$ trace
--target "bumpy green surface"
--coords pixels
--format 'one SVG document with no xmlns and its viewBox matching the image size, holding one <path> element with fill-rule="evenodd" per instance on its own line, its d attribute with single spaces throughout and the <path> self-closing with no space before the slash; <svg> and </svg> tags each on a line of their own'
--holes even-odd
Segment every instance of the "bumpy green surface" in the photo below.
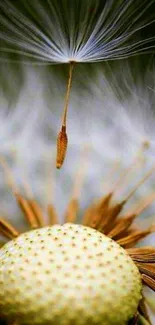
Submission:
<svg viewBox="0 0 155 325">
<path fill-rule="evenodd" d="M 58 225 L 31 231 L 23 234 L 0 249 L 0 310 L 4 317 L 20 320 L 20 324 L 63 325 L 124 325 L 134 315 L 141 297 L 141 292 L 142 286 L 139 271 L 124 249 L 112 240 L 91 228 L 80 225 L 66 224 L 62 226 Z"/>
</svg>

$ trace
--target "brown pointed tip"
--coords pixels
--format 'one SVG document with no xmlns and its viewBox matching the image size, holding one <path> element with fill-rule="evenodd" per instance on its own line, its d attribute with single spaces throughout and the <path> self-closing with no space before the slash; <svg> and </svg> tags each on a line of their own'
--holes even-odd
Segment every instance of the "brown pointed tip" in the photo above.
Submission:
<svg viewBox="0 0 155 325">
<path fill-rule="evenodd" d="M 62 167 L 62 164 L 56 162 L 56 168 L 59 169 Z"/>
</svg>

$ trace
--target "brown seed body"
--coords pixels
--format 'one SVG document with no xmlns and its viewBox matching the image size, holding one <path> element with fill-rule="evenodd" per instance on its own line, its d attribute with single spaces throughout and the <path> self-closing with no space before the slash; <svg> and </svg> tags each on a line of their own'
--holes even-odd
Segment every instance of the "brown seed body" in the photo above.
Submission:
<svg viewBox="0 0 155 325">
<path fill-rule="evenodd" d="M 58 135 L 57 140 L 57 153 L 56 164 L 56 168 L 59 169 L 61 168 L 64 161 L 66 155 L 68 139 L 66 131 L 66 127 L 64 126 L 62 126 L 62 128 Z"/>
</svg>

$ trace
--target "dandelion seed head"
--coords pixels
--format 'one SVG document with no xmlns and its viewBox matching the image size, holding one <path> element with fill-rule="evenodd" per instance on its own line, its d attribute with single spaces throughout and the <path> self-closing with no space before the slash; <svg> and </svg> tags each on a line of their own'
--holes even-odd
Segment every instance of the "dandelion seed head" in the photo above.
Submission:
<svg viewBox="0 0 155 325">
<path fill-rule="evenodd" d="M 1 40 L 3 40 L 1 50 L 4 54 L 3 58 L 5 61 L 5 53 L 13 52 L 22 56 L 24 60 L 32 61 L 42 64 L 67 63 L 72 61 L 77 62 L 92 62 L 122 58 L 132 55 L 149 47 L 149 40 L 133 39 L 133 34 L 138 35 L 138 32 L 150 23 L 142 17 L 144 13 L 153 3 L 153 1 L 140 3 L 136 3 L 132 0 L 127 2 L 126 1 L 116 2 L 114 0 L 106 1 L 97 1 L 91 0 L 85 2 L 77 0 L 73 3 L 72 1 L 47 1 L 46 4 L 41 1 L 28 2 L 23 4 L 24 10 L 21 10 L 19 1 L 19 7 L 5 0 L 0 6 L 1 10 L 0 20 L 2 28 L 0 35 Z"/>
<path fill-rule="evenodd" d="M 3 280 L 1 286 L 3 294 L 1 296 L 3 300 L 1 307 L 5 315 L 15 318 L 20 314 L 20 322 L 22 318 L 28 324 L 32 322 L 32 316 L 34 324 L 57 321 L 61 324 L 64 320 L 65 324 L 69 324 L 71 319 L 76 324 L 87 324 L 88 318 L 94 325 L 97 321 L 99 325 L 105 318 L 105 324 L 112 324 L 115 319 L 115 324 L 126 323 L 134 314 L 141 297 L 141 281 L 139 272 L 132 260 L 122 248 L 105 236 L 88 227 L 80 225 L 64 224 L 63 226 L 57 225 L 45 228 L 24 234 L 14 241 L 13 248 L 12 243 L 8 243 L 0 252 L 0 256 L 1 264 L 0 273 Z M 11 286 L 13 287 L 14 297 L 14 306 L 9 310 L 8 305 L 12 292 Z M 110 303 L 111 308 L 111 312 L 107 314 L 107 307 Z M 102 254 L 104 255 L 104 262 L 100 263 Z M 10 295 L 6 294 L 5 290 L 10 290 Z M 126 301 L 122 307 L 122 300 L 124 303 L 124 296 Z M 8 274 L 6 283 L 5 273 Z M 20 246 L 24 247 L 24 254 Z M 53 283 L 50 289 L 49 283 Z M 82 318 L 79 309 L 82 310 Z M 72 300 L 72 306 L 69 304 Z M 21 270 L 19 267 L 20 262 Z"/>
</svg>

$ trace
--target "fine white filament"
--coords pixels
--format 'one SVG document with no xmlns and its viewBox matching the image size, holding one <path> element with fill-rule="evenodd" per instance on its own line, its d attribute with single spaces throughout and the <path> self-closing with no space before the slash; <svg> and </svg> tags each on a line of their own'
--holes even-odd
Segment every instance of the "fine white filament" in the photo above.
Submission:
<svg viewBox="0 0 155 325">
<path fill-rule="evenodd" d="M 98 0 L 77 0 L 73 1 L 69 0 L 49 0 L 45 1 L 37 0 L 18 1 L 19 7 L 15 6 L 13 1 L 3 0 L 0 4 L 0 35 L 1 45 L 0 52 L 4 61 L 6 53 L 15 53 L 24 57 L 25 61 L 41 64 L 45 64 L 66 63 L 71 61 L 80 62 L 93 62 L 123 58 L 148 49 L 151 45 L 151 39 L 141 39 L 138 37 L 141 30 L 153 22 L 148 20 L 144 14 L 154 1 L 150 1 L 146 0 L 142 1 L 128 0 L 106 0 L 102 1 Z"/>
</svg>

